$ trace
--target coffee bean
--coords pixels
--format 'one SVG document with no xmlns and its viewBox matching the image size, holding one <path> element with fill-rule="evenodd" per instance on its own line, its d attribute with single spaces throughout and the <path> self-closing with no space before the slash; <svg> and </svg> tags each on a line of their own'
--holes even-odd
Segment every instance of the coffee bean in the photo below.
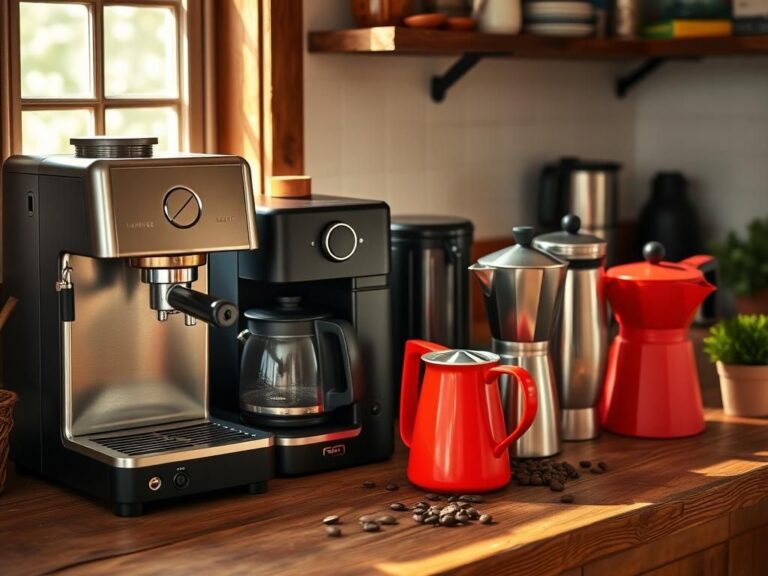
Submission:
<svg viewBox="0 0 768 576">
<path fill-rule="evenodd" d="M 429 493 L 425 495 L 425 499 L 432 501 L 437 501 L 441 500 L 441 496 L 437 494 L 431 493 Z"/>
<path fill-rule="evenodd" d="M 412 517 L 415 522 L 419 523 L 423 523 L 425 518 L 423 514 L 413 514 L 413 516 Z"/>
<path fill-rule="evenodd" d="M 431 505 L 427 502 L 425 501 L 420 501 L 416 503 L 415 507 L 422 507 L 427 508 Z"/>
<path fill-rule="evenodd" d="M 552 481 L 550 484 L 550 490 L 558 492 L 560 492 L 564 490 L 564 485 L 561 483 L 557 481 Z"/>
<path fill-rule="evenodd" d="M 326 516 L 322 521 L 323 523 L 327 525 L 338 524 L 340 519 L 340 517 L 336 515 L 329 515 L 331 516 Z"/>
<path fill-rule="evenodd" d="M 521 486 L 529 486 L 531 483 L 531 478 L 528 476 L 521 476 L 517 478 L 517 484 Z"/>
<path fill-rule="evenodd" d="M 591 461 L 587 460 L 582 460 L 584 461 L 580 461 L 579 464 L 581 468 L 586 469 L 591 468 L 592 464 L 591 465 Z"/>
<path fill-rule="evenodd" d="M 394 503 L 390 504 L 390 509 L 394 511 L 405 511 L 407 510 L 407 506 L 403 503 L 397 502 L 398 503 Z"/>
<path fill-rule="evenodd" d="M 452 527 L 456 525 L 457 521 L 455 517 L 451 515 L 445 515 L 440 518 L 440 524 L 443 526 L 448 527 Z"/>
<path fill-rule="evenodd" d="M 377 522 L 367 522 L 362 525 L 362 529 L 367 532 L 376 532 L 380 530 L 380 524 Z"/>
<path fill-rule="evenodd" d="M 440 510 L 440 514 L 454 514 L 459 511 L 459 507 L 454 505 L 450 505 L 443 508 Z"/>
<path fill-rule="evenodd" d="M 372 481 L 364 481 L 362 484 L 363 487 L 369 489 L 374 488 L 376 485 L 376 483 Z"/>
<path fill-rule="evenodd" d="M 362 524 L 370 522 L 374 522 L 376 519 L 376 517 L 372 515 L 364 515 L 358 518 L 358 522 Z"/>
<path fill-rule="evenodd" d="M 448 496 L 447 500 L 449 503 L 458 501 L 459 496 L 455 494 L 452 494 Z"/>
<path fill-rule="evenodd" d="M 598 467 L 592 467 L 590 470 L 591 473 L 596 474 L 603 474 L 603 469 Z"/>
<path fill-rule="evenodd" d="M 482 496 L 478 495 L 463 495 L 459 497 L 460 502 L 461 501 L 473 503 L 481 503 L 484 501 Z"/>
<path fill-rule="evenodd" d="M 460 501 L 455 505 L 460 509 L 466 509 L 471 507 L 471 503 L 464 501 Z"/>
<path fill-rule="evenodd" d="M 327 526 L 326 528 L 326 532 L 328 537 L 340 537 L 342 534 L 342 529 L 337 526 Z"/>
<path fill-rule="evenodd" d="M 575 498 L 572 494 L 566 494 L 562 496 L 561 496 L 560 500 L 562 503 L 566 503 L 566 504 L 574 502 Z"/>
<path fill-rule="evenodd" d="M 439 517 L 435 515 L 431 516 L 430 516 L 425 519 L 424 519 L 423 523 L 433 525 L 437 525 L 439 522 Z"/>
<path fill-rule="evenodd" d="M 479 517 L 479 522 L 482 524 L 490 524 L 494 521 L 493 520 L 492 516 L 488 514 L 484 514 Z"/>
<path fill-rule="evenodd" d="M 533 475 L 532 474 L 530 483 L 534 486 L 542 486 L 543 482 L 541 476 L 537 475 Z"/>
<path fill-rule="evenodd" d="M 479 511 L 472 507 L 467 509 L 466 508 L 466 512 L 469 516 L 471 520 L 477 520 L 480 516 L 480 515 Z"/>
<path fill-rule="evenodd" d="M 569 478 L 572 479 L 579 479 L 580 477 L 580 476 L 579 472 L 574 470 L 575 471 L 570 472 L 569 474 Z"/>
<path fill-rule="evenodd" d="M 603 470 L 603 471 L 607 471 L 608 469 L 608 467 L 606 463 L 601 461 L 602 462 L 598 462 L 597 466 Z"/>
<path fill-rule="evenodd" d="M 456 514 L 455 519 L 459 522 L 460 522 L 464 523 L 469 522 L 470 518 L 468 514 L 465 512 L 460 512 Z"/>
<path fill-rule="evenodd" d="M 384 515 L 377 518 L 377 522 L 383 525 L 393 525 L 398 524 L 398 522 L 396 518 L 390 515 Z"/>
<path fill-rule="evenodd" d="M 395 491 L 399 489 L 399 486 L 395 483 L 390 483 L 386 485 L 385 489 L 388 491 Z"/>
</svg>

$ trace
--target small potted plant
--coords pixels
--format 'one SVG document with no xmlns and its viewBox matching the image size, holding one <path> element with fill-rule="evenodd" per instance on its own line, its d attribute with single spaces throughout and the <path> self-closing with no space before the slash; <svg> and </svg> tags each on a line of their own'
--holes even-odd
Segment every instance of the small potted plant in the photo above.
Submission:
<svg viewBox="0 0 768 576">
<path fill-rule="evenodd" d="M 768 315 L 740 315 L 733 318 L 724 320 L 711 328 L 709 336 L 704 339 L 704 351 L 716 365 L 719 377 L 724 410 L 726 414 L 738 416 L 768 416 Z"/>
<path fill-rule="evenodd" d="M 722 283 L 733 291 L 736 297 L 737 312 L 742 314 L 759 313 L 768 314 L 768 216 L 762 219 L 754 219 L 748 226 L 745 239 L 730 231 L 724 243 L 713 245 L 713 253 L 718 259 Z"/>
</svg>

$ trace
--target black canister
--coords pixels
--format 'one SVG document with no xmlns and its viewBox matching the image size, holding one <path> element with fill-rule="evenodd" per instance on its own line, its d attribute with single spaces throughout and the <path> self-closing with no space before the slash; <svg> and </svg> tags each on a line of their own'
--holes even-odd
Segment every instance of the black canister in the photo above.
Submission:
<svg viewBox="0 0 768 576">
<path fill-rule="evenodd" d="M 469 344 L 469 277 L 468 268 L 471 262 L 471 250 L 473 238 L 473 226 L 470 220 L 454 217 L 421 215 L 392 217 L 390 229 L 391 237 L 391 280 L 395 375 L 401 375 L 405 340 L 413 338 L 425 339 L 452 348 L 466 348 Z"/>
<path fill-rule="evenodd" d="M 639 216 L 635 252 L 639 257 L 646 242 L 656 241 L 662 243 L 666 249 L 666 258 L 671 261 L 679 261 L 693 255 L 699 254 L 702 250 L 697 209 L 689 200 L 687 194 L 687 182 L 683 174 L 676 172 L 661 172 L 656 175 L 653 181 L 651 197 L 642 208 Z"/>
</svg>

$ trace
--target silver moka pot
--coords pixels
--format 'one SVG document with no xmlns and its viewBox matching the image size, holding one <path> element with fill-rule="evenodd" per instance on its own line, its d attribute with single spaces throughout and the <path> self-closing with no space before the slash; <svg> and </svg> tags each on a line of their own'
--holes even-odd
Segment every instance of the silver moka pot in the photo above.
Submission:
<svg viewBox="0 0 768 576">
<path fill-rule="evenodd" d="M 518 457 L 548 457 L 560 452 L 560 414 L 554 369 L 549 351 L 549 345 L 562 302 L 567 263 L 545 252 L 532 247 L 534 232 L 532 227 L 516 227 L 512 230 L 517 244 L 482 257 L 470 269 L 481 284 L 493 341 L 493 351 L 500 355 L 502 364 L 517 365 L 527 369 L 536 380 L 539 406 L 537 416 L 529 430 L 511 446 L 511 455 Z M 502 397 L 505 407 L 508 426 L 514 426 L 520 419 L 523 399 L 502 379 Z"/>
<path fill-rule="evenodd" d="M 607 330 L 607 309 L 604 286 L 604 269 L 607 245 L 606 241 L 595 236 L 579 233 L 581 222 L 578 216 L 570 214 L 562 218 L 562 231 L 535 237 L 533 245 L 569 262 L 565 283 L 563 306 L 552 340 L 552 351 L 562 412 L 561 431 L 563 440 L 585 440 L 597 437 L 600 430 L 597 409 L 605 377 L 608 345 Z"/>
</svg>

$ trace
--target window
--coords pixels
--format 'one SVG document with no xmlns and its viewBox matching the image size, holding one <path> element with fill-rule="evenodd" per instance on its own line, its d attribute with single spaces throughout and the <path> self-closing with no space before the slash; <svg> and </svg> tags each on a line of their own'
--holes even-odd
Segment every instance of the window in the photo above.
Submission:
<svg viewBox="0 0 768 576">
<path fill-rule="evenodd" d="M 28 154 L 71 153 L 69 138 L 94 134 L 119 136 L 142 135 L 159 136 L 159 151 L 203 150 L 202 91 L 202 58 L 190 58 L 190 53 L 198 54 L 202 38 L 201 0 L 12 0 L 10 16 L 11 44 L 11 152 Z"/>
</svg>

